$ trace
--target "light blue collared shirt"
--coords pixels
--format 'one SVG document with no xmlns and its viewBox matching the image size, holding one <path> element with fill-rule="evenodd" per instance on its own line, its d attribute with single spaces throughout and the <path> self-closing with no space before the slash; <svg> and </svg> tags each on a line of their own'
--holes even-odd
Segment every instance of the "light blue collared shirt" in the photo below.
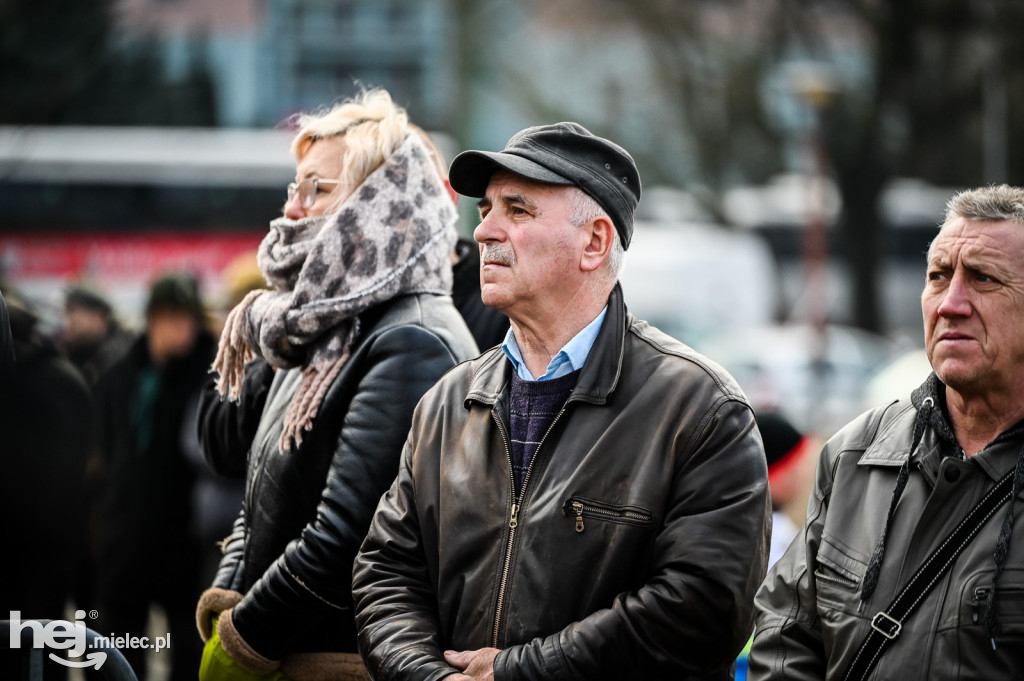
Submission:
<svg viewBox="0 0 1024 681">
<path fill-rule="evenodd" d="M 551 360 L 544 374 L 535 379 L 527 367 L 511 328 L 507 332 L 502 348 L 520 378 L 527 381 L 542 381 L 564 376 L 583 367 L 585 361 L 599 333 L 608 309 L 607 304 L 597 317 L 568 342 Z"/>
</svg>

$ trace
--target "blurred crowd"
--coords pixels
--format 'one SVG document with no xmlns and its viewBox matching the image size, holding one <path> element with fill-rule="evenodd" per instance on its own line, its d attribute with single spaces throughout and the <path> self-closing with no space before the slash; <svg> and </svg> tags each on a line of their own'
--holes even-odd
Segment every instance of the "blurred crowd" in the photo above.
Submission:
<svg viewBox="0 0 1024 681">
<path fill-rule="evenodd" d="M 17 553 L 0 588 L 0 610 L 31 618 L 65 619 L 66 609 L 87 611 L 87 626 L 103 634 L 145 633 L 154 604 L 161 607 L 174 642 L 170 649 L 178 669 L 195 671 L 202 645 L 195 633 L 194 605 L 204 585 L 210 582 L 221 553 L 218 542 L 228 534 L 242 499 L 242 480 L 219 477 L 206 466 L 196 437 L 196 407 L 201 389 L 207 384 L 223 317 L 248 291 L 266 286 L 253 251 L 239 255 L 224 271 L 224 300 L 204 301 L 198 279 L 189 272 L 163 272 L 153 279 L 146 298 L 144 328 L 134 330 L 121 322 L 104 290 L 88 282 L 73 282 L 63 290 L 60 320 L 56 326 L 13 285 L 0 283 L 10 335 L 0 347 L 17 362 L 4 361 L 0 394 L 0 431 L 3 435 L 3 497 L 14 516 L 4 524 L 2 544 Z M 136 669 L 144 668 L 144 650 L 123 650 Z M 66 668 L 54 665 L 46 677 L 64 675 Z"/>
</svg>

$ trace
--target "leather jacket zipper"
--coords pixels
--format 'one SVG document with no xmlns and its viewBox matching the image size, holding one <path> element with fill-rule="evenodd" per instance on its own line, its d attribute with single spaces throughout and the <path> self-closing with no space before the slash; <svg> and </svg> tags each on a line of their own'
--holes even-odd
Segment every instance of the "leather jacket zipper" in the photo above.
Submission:
<svg viewBox="0 0 1024 681">
<path fill-rule="evenodd" d="M 649 524 L 653 518 L 652 514 L 644 509 L 635 507 L 620 506 L 578 497 L 571 497 L 563 507 L 563 514 L 575 516 L 575 530 L 578 534 L 585 530 L 584 521 L 585 517 L 595 518 L 610 522 L 639 525 Z"/>
<path fill-rule="evenodd" d="M 265 470 L 266 459 L 265 455 L 267 443 L 274 429 L 269 429 L 262 439 L 261 446 L 257 451 L 254 442 L 250 447 L 254 453 L 253 462 L 254 469 L 249 477 L 248 484 L 243 497 L 242 510 L 247 513 L 255 507 L 254 501 L 256 492 Z M 243 538 L 242 554 L 239 564 L 235 566 L 236 571 L 241 567 L 241 563 L 248 559 L 251 546 L 248 540 L 249 534 L 249 518 L 246 517 L 243 526 Z M 232 536 L 234 533 L 234 527 L 232 527 Z"/>
<path fill-rule="evenodd" d="M 564 404 L 562 408 L 556 415 L 538 444 L 526 472 L 518 498 L 515 497 L 515 485 L 510 443 L 506 429 L 496 410 L 492 409 L 492 416 L 501 433 L 510 472 L 509 480 L 513 499 L 509 517 L 509 533 L 499 588 L 498 599 L 495 611 L 492 641 L 492 647 L 498 648 L 500 626 L 502 622 L 506 589 L 511 566 L 511 561 L 518 524 L 518 516 L 532 472 L 536 460 L 546 439 L 566 409 Z"/>
<path fill-rule="evenodd" d="M 252 451 L 256 454 L 254 462 L 255 468 L 245 496 L 247 501 L 251 500 L 254 497 L 255 491 L 262 476 L 265 465 L 265 456 L 267 445 L 271 436 L 274 432 L 274 428 L 268 428 L 262 439 L 259 449 L 254 449 L 250 446 Z"/>
</svg>

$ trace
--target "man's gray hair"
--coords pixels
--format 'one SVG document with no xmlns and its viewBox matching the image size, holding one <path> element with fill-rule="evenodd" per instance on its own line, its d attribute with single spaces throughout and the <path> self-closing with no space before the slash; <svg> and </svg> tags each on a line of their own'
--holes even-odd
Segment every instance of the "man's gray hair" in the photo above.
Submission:
<svg viewBox="0 0 1024 681">
<path fill-rule="evenodd" d="M 948 200 L 943 227 L 960 218 L 972 220 L 1001 221 L 1011 221 L 1024 224 L 1024 189 L 1002 184 L 961 191 Z"/>
<path fill-rule="evenodd" d="M 572 225 L 579 227 L 600 216 L 608 216 L 607 212 L 595 199 L 578 187 L 569 187 L 571 204 L 571 211 L 568 219 Z M 610 273 L 617 277 L 621 270 L 624 257 L 624 250 L 617 230 L 615 228 L 612 248 L 608 258 L 608 268 Z"/>
</svg>

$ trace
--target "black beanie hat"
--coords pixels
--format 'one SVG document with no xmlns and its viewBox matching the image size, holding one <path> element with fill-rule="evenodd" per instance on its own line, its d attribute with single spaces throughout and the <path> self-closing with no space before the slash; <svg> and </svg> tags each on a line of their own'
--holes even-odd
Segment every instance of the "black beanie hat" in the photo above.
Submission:
<svg viewBox="0 0 1024 681">
<path fill-rule="evenodd" d="M 756 422 L 761 435 L 764 446 L 767 462 L 769 469 L 793 451 L 803 440 L 803 435 L 785 418 L 778 413 L 768 412 L 756 414 Z"/>
<path fill-rule="evenodd" d="M 202 319 L 204 312 L 199 290 L 199 284 L 197 279 L 194 275 L 187 273 L 171 273 L 160 276 L 152 285 L 150 289 L 146 310 L 147 315 L 158 309 L 169 309 L 186 310 L 192 312 L 198 319 Z"/>
</svg>

